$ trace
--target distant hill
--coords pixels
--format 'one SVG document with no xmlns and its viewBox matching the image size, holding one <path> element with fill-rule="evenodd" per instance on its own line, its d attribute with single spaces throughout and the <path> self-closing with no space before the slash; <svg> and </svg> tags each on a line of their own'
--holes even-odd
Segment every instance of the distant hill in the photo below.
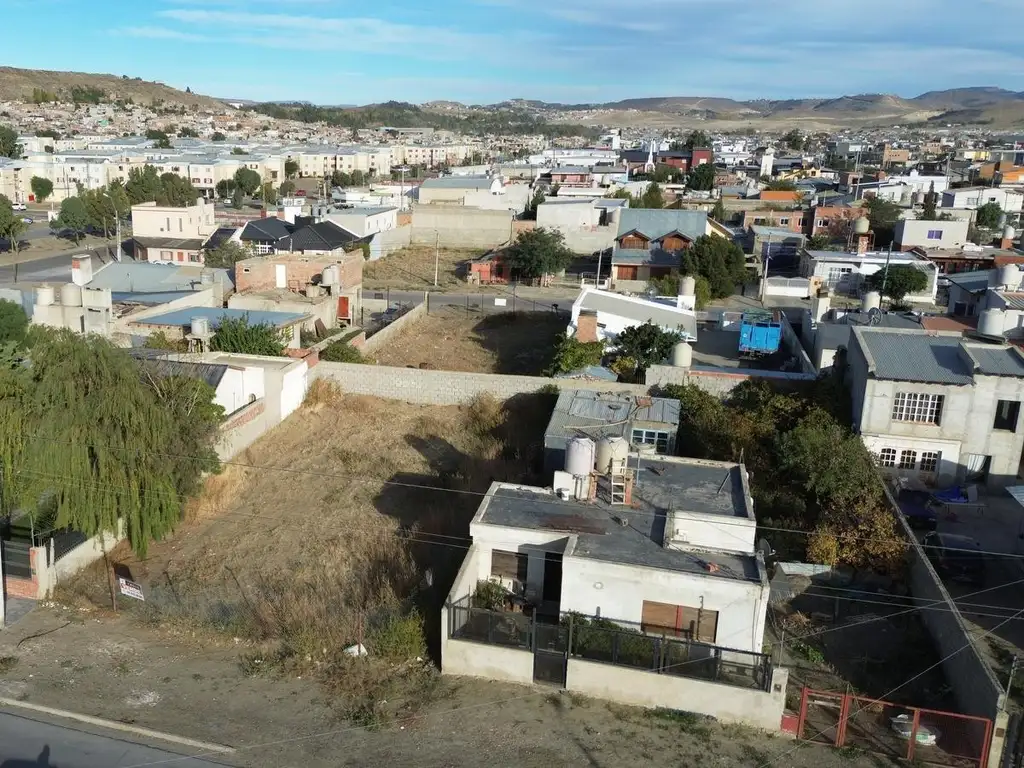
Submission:
<svg viewBox="0 0 1024 768">
<path fill-rule="evenodd" d="M 9 67 L 0 67 L 0 101 L 32 101 L 34 90 L 38 89 L 57 96 L 62 100 L 71 101 L 76 90 L 83 101 L 94 101 L 98 95 L 100 101 L 109 102 L 131 99 L 136 103 L 150 105 L 155 99 L 167 104 L 204 108 L 223 109 L 226 105 L 220 100 L 206 96 L 182 91 L 160 83 L 109 74 L 98 74 L 21 69 Z"/>
</svg>

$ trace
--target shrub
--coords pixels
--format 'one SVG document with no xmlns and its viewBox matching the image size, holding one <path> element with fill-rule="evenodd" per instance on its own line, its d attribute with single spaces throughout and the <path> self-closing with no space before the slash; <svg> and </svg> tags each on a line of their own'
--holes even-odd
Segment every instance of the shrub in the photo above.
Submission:
<svg viewBox="0 0 1024 768">
<path fill-rule="evenodd" d="M 421 658 L 425 655 L 426 649 L 422 620 L 418 613 L 414 612 L 406 616 L 390 616 L 383 624 L 372 631 L 368 638 L 370 652 L 379 657 L 394 661 L 405 661 Z"/>
<path fill-rule="evenodd" d="M 361 352 L 356 348 L 345 342 L 335 342 L 322 350 L 319 357 L 320 361 L 347 363 L 361 363 L 365 362 Z"/>
<path fill-rule="evenodd" d="M 478 581 L 472 600 L 473 607 L 491 610 L 503 610 L 508 592 L 500 583 L 489 581 Z"/>
</svg>

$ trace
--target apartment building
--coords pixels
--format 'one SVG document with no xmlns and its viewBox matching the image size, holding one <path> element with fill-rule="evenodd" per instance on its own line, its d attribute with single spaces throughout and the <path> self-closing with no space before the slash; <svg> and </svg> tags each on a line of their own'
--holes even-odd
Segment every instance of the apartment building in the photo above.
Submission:
<svg viewBox="0 0 1024 768">
<path fill-rule="evenodd" d="M 976 186 L 947 190 L 942 193 L 942 207 L 955 209 L 978 208 L 989 203 L 996 203 L 1004 211 L 1008 213 L 1020 214 L 1024 208 L 1024 192 L 1006 187 L 993 187 Z"/>
</svg>

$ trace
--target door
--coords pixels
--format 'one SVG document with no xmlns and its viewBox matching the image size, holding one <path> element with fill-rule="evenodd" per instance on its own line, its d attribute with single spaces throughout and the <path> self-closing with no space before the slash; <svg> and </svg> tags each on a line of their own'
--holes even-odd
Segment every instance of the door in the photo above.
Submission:
<svg viewBox="0 0 1024 768">
<path fill-rule="evenodd" d="M 276 264 L 275 268 L 276 288 L 287 288 L 287 266 L 283 264 Z"/>
<path fill-rule="evenodd" d="M 542 593 L 542 600 L 546 602 L 560 603 L 562 580 L 562 553 L 546 552 L 545 557 Z"/>
<path fill-rule="evenodd" d="M 350 319 L 349 304 L 349 297 L 341 296 L 338 300 L 337 314 L 339 319 Z"/>
</svg>

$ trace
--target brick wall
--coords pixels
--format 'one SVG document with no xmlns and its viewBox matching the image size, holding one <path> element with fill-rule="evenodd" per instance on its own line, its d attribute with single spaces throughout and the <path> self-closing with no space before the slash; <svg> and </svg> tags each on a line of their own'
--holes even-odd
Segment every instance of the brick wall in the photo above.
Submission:
<svg viewBox="0 0 1024 768">
<path fill-rule="evenodd" d="M 265 401 L 262 398 L 246 406 L 235 413 L 232 417 L 225 421 L 220 426 L 220 431 L 224 432 L 236 429 L 258 417 L 264 413 L 265 409 Z"/>
<path fill-rule="evenodd" d="M 276 265 L 281 264 L 286 265 L 287 288 L 297 291 L 302 289 L 311 282 L 319 283 L 323 270 L 328 266 L 340 263 L 342 287 L 346 290 L 361 285 L 364 259 L 361 250 L 349 254 L 324 256 L 311 256 L 308 261 L 297 259 L 293 256 L 250 258 L 237 263 L 235 271 L 237 292 L 269 290 L 277 287 L 276 278 Z"/>
<path fill-rule="evenodd" d="M 5 582 L 4 586 L 7 597 L 37 599 L 39 598 L 38 589 L 38 585 L 33 581 L 25 579 L 5 576 Z"/>
</svg>

